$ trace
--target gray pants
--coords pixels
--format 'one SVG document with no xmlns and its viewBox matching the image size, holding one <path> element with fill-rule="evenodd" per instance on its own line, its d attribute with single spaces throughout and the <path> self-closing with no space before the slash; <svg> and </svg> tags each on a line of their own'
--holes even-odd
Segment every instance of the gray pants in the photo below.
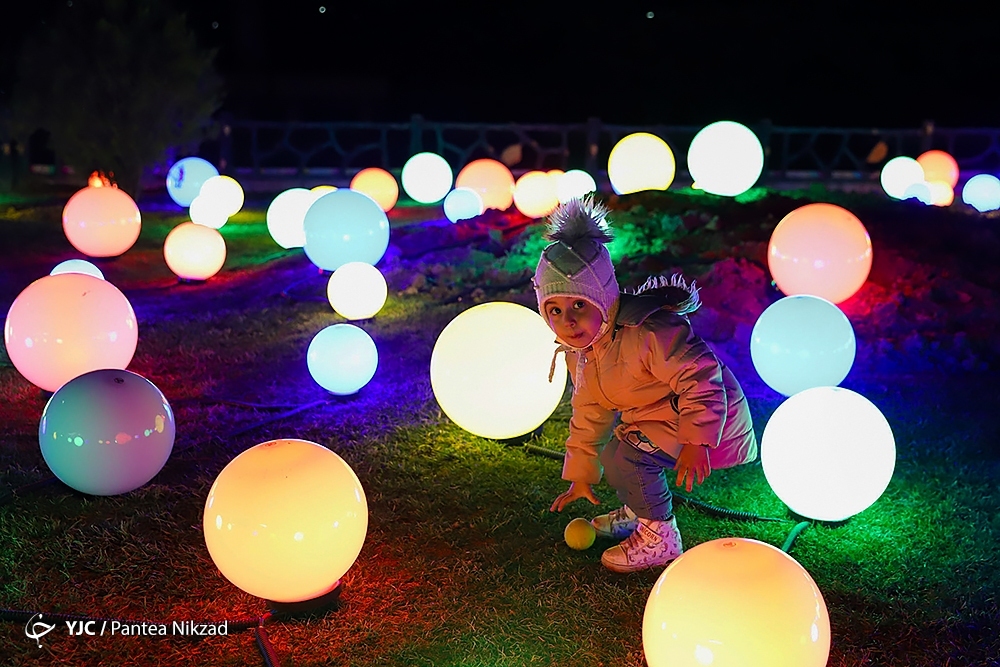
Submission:
<svg viewBox="0 0 1000 667">
<path fill-rule="evenodd" d="M 600 460 L 605 470 L 606 479 L 611 486 L 616 489 L 619 500 L 630 508 L 638 517 L 651 520 L 668 520 L 672 515 L 672 496 L 665 470 L 674 468 L 676 459 L 651 445 L 644 448 L 652 451 L 644 451 L 613 436 L 601 453 Z"/>
</svg>

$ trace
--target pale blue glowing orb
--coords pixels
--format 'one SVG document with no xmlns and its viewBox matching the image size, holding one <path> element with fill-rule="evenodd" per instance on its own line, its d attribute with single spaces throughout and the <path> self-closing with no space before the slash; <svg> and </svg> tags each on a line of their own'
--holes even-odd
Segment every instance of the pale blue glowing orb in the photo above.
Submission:
<svg viewBox="0 0 1000 667">
<path fill-rule="evenodd" d="M 483 213 L 485 209 L 482 198 L 477 191 L 466 187 L 460 187 L 449 192 L 444 201 L 443 206 L 445 215 L 453 224 L 461 220 L 473 218 Z"/>
<path fill-rule="evenodd" d="M 963 202 L 973 207 L 980 212 L 986 212 L 1000 209 L 1000 180 L 991 174 L 979 174 L 969 179 L 962 190 L 962 196 Z"/>
<path fill-rule="evenodd" d="M 166 179 L 167 192 L 173 201 L 180 206 L 188 208 L 200 192 L 202 186 L 209 178 L 220 175 L 218 171 L 210 162 L 198 157 L 186 157 L 173 164 L 169 170 Z"/>
<path fill-rule="evenodd" d="M 892 431 L 881 411 L 864 396 L 840 387 L 816 387 L 796 393 L 778 406 L 766 424 L 761 440 L 761 462 L 766 479 L 774 492 L 793 512 L 807 518 L 823 521 L 842 521 L 864 510 L 876 502 L 888 486 L 895 466 L 896 452 Z"/>
<path fill-rule="evenodd" d="M 888 161 L 881 170 L 880 177 L 881 186 L 888 196 L 900 200 L 908 198 L 906 193 L 908 188 L 924 181 L 924 172 L 922 167 L 915 159 L 904 156 L 899 156 Z"/>
<path fill-rule="evenodd" d="M 764 163 L 764 152 L 761 143 L 753 131 L 742 124 L 730 121 L 718 121 L 701 129 L 692 140 L 687 154 L 687 166 L 691 177 L 700 189 L 708 193 L 723 196 L 736 196 L 750 189 L 760 177 Z"/>
<path fill-rule="evenodd" d="M 428 204 L 440 201 L 446 196 L 451 189 L 453 181 L 453 172 L 447 161 L 439 155 L 429 152 L 423 152 L 415 155 L 408 159 L 403 168 L 401 174 L 402 187 L 408 196 L 416 202 Z"/>
<path fill-rule="evenodd" d="M 931 205 L 934 200 L 932 190 L 927 182 L 921 181 L 909 185 L 904 192 L 903 199 L 915 199 L 926 205 Z"/>
<path fill-rule="evenodd" d="M 357 261 L 375 266 L 387 250 L 389 239 L 389 223 L 385 212 L 372 198 L 362 193 L 347 189 L 339 189 L 320 196 L 309 208 L 304 218 L 305 252 L 310 261 L 323 270 L 334 271 L 344 264 Z"/>
<path fill-rule="evenodd" d="M 287 249 L 301 247 L 305 245 L 304 221 L 306 213 L 317 197 L 315 193 L 304 188 L 291 188 L 280 193 L 272 200 L 266 212 L 266 222 L 268 231 L 274 241 L 283 248 Z"/>
<path fill-rule="evenodd" d="M 66 273 L 80 273 L 88 275 L 104 280 L 104 276 L 100 269 L 92 263 L 88 261 L 80 259 L 71 259 L 62 262 L 55 266 L 50 273 L 50 275 L 56 275 Z"/>
<path fill-rule="evenodd" d="M 557 197 L 560 203 L 565 203 L 573 199 L 581 198 L 588 194 L 596 192 L 597 188 L 596 180 L 587 172 L 582 170 L 574 169 L 568 171 L 561 175 L 556 179 L 556 189 Z"/>
<path fill-rule="evenodd" d="M 342 323 L 329 326 L 317 333 L 310 343 L 307 353 L 307 364 L 311 377 L 322 387 L 335 395 L 348 395 L 356 393 L 371 381 L 376 371 L 378 363 L 378 353 L 376 345 L 368 333 L 354 325 Z"/>
<path fill-rule="evenodd" d="M 760 315 L 752 331 L 750 346 L 752 362 L 762 380 L 778 393 L 788 396 L 812 387 L 839 385 L 850 371 L 856 355 L 856 340 L 852 324 L 838 307 L 826 299 L 809 295 L 787 296 L 772 304 Z"/>
</svg>

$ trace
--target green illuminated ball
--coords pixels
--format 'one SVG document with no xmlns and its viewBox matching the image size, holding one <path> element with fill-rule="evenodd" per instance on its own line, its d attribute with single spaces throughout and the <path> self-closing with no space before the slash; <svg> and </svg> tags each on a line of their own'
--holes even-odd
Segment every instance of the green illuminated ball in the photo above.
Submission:
<svg viewBox="0 0 1000 667">
<path fill-rule="evenodd" d="M 586 550 L 592 546 L 596 537 L 596 533 L 595 529 L 591 523 L 585 519 L 581 518 L 575 518 L 569 522 L 564 530 L 564 539 L 566 543 L 571 549 L 578 550 Z"/>
</svg>

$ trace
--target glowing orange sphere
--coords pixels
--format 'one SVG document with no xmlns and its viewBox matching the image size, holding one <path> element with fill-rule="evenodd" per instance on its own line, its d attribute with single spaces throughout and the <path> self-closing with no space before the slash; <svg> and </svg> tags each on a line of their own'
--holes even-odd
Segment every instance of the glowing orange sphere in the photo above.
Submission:
<svg viewBox="0 0 1000 667">
<path fill-rule="evenodd" d="M 927 186 L 930 193 L 931 204 L 937 206 L 943 207 L 950 206 L 954 200 L 954 189 L 946 181 L 927 181 Z"/>
<path fill-rule="evenodd" d="M 125 253 L 137 240 L 141 227 L 141 218 L 139 210 L 133 199 L 126 192 L 114 187 L 88 187 L 74 193 L 65 206 L 63 212 L 63 229 L 68 240 L 77 250 L 91 257 L 113 257 Z"/>
<path fill-rule="evenodd" d="M 124 369 L 130 363 L 137 345 L 138 329 L 135 314 L 126 296 L 110 282 L 83 273 L 66 273 L 46 276 L 33 282 L 20 293 L 9 309 L 4 330 L 7 353 L 15 368 L 31 383 L 52 393 L 71 379 L 88 372 L 100 369 Z"/>
<path fill-rule="evenodd" d="M 924 174 L 924 180 L 928 182 L 939 181 L 946 183 L 953 189 L 957 186 L 959 178 L 959 166 L 953 157 L 945 151 L 937 150 L 931 150 L 920 155 L 917 159 L 918 164 L 922 167 Z"/>
<path fill-rule="evenodd" d="M 867 231 L 858 218 L 845 209 L 829 203 L 816 203 L 803 206 L 786 215 L 774 229 L 768 246 L 768 265 L 773 279 L 780 290 L 787 295 L 806 294 L 821 297 L 836 304 L 844 301 L 853 295 L 866 281 L 872 264 L 872 245 Z"/>
<path fill-rule="evenodd" d="M 394 177 L 387 171 L 377 168 L 367 168 L 358 172 L 351 181 L 350 189 L 368 195 L 386 212 L 393 208 L 399 197 L 399 187 Z"/>
<path fill-rule="evenodd" d="M 542 218 L 551 213 L 559 203 L 556 179 L 545 172 L 537 171 L 528 171 L 516 181 L 513 199 L 515 206 L 521 213 L 530 218 Z"/>
<path fill-rule="evenodd" d="M 474 190 L 479 194 L 485 207 L 500 210 L 506 210 L 514 201 L 515 180 L 507 166 L 500 162 L 492 159 L 484 158 L 469 163 L 460 171 L 456 179 L 455 188 L 464 187 Z"/>
<path fill-rule="evenodd" d="M 226 258 L 226 245 L 224 239 L 218 230 L 191 222 L 184 222 L 173 229 L 167 236 L 164 242 L 163 252 L 168 268 L 180 278 L 190 280 L 205 280 L 215 275 L 222 267 Z"/>
</svg>

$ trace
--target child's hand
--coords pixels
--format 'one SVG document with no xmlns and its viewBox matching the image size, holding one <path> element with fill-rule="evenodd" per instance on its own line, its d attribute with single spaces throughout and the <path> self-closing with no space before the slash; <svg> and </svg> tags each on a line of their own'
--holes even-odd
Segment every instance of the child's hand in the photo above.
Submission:
<svg viewBox="0 0 1000 667">
<path fill-rule="evenodd" d="M 557 511 L 561 512 L 566 505 L 579 498 L 585 498 L 595 505 L 601 504 L 593 493 L 591 485 L 581 482 L 571 482 L 569 489 L 557 497 L 550 508 L 550 511 Z"/>
<path fill-rule="evenodd" d="M 679 487 L 683 484 L 686 476 L 686 491 L 691 493 L 695 477 L 699 486 L 711 473 L 708 446 L 702 445 L 686 444 L 682 448 L 675 465 L 677 476 L 675 485 Z"/>
</svg>

